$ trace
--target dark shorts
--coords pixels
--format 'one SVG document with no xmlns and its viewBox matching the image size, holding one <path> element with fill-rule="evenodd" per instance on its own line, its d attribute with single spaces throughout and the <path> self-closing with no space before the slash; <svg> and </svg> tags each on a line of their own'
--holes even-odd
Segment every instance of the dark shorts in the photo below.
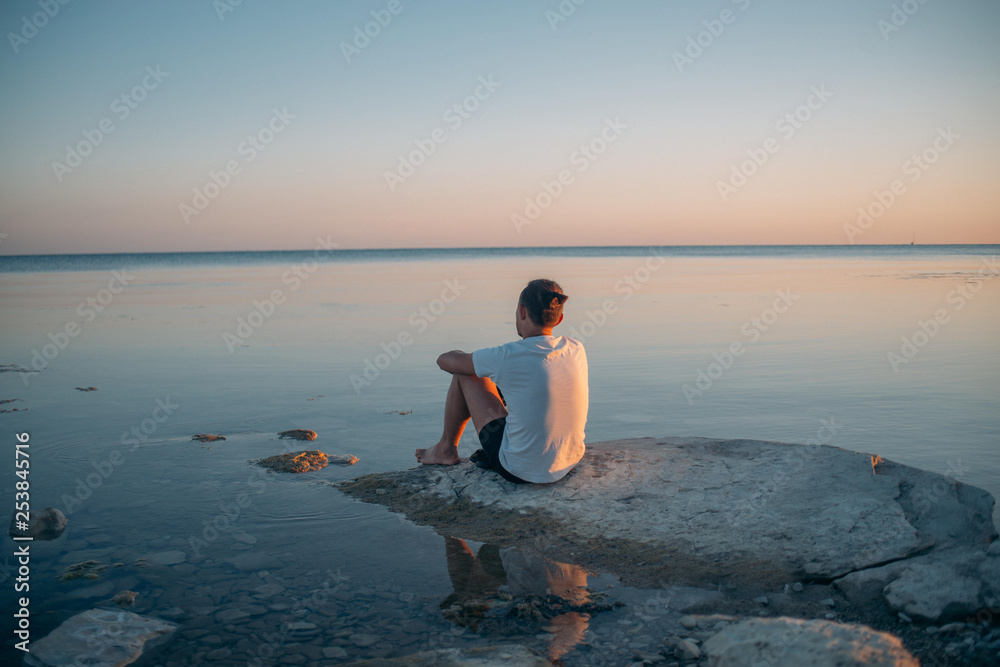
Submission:
<svg viewBox="0 0 1000 667">
<path fill-rule="evenodd" d="M 506 417 L 492 421 L 482 428 L 478 435 L 482 449 L 473 455 L 472 460 L 480 467 L 493 470 L 509 481 L 520 484 L 531 483 L 514 475 L 505 469 L 500 461 L 499 454 L 506 422 Z"/>
</svg>

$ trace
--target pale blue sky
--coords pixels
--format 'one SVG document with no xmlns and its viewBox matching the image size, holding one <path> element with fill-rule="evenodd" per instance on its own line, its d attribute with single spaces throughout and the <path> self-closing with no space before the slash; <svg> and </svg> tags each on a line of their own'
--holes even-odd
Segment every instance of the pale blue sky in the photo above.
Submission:
<svg viewBox="0 0 1000 667">
<path fill-rule="evenodd" d="M 1000 97 L 1000 2 L 929 0 L 885 40 L 877 21 L 891 19 L 893 1 L 588 2 L 553 29 L 545 13 L 561 6 L 552 1 L 457 2 L 401 1 L 402 11 L 348 63 L 340 46 L 391 2 L 244 1 L 220 19 L 212 2 L 69 2 L 27 41 L 15 39 L 40 3 L 14 0 L 0 7 L 0 100 L 0 254 L 311 248 L 319 235 L 330 235 L 344 247 L 392 247 L 603 244 L 846 243 L 845 226 L 897 177 L 906 179 L 906 192 L 857 242 L 999 243 L 1000 132 L 994 118 Z M 721 199 L 718 183 L 775 132 L 775 122 L 806 101 L 814 85 L 834 93 L 730 199 Z M 529 225 L 518 232 L 511 220 L 570 162 L 576 147 L 599 136 L 607 118 L 617 118 L 628 127 Z M 445 128 L 447 140 L 393 191 L 384 176 L 436 128 Z M 931 146 L 939 129 L 951 126 L 960 137 L 917 182 L 903 176 L 905 160 Z M 73 171 L 58 179 L 52 165 L 107 117 L 116 127 Z M 187 223 L 180 208 L 232 159 L 241 166 L 228 187 Z M 169 74 L 124 120 L 111 111 L 114 99 L 141 83 L 149 66 Z M 295 117 L 251 163 L 238 148 L 247 137 L 266 127 L 276 107 Z M 474 93 L 481 76 L 501 84 L 457 129 L 442 120 L 447 108 Z M 734 19 L 680 72 L 673 57 L 726 9 Z"/>
</svg>

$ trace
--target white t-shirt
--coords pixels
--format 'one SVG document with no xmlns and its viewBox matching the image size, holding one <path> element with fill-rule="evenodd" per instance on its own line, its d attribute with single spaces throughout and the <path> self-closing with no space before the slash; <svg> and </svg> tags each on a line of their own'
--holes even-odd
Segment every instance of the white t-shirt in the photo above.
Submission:
<svg viewBox="0 0 1000 667">
<path fill-rule="evenodd" d="M 580 461 L 585 451 L 584 439 L 589 400 L 587 357 L 582 343 L 572 338 L 548 335 L 531 337 L 496 347 L 481 349 L 472 353 L 476 376 L 492 379 L 502 391 L 507 404 L 508 415 L 500 449 L 500 462 L 509 472 L 529 482 L 546 483 L 559 480 Z"/>
</svg>

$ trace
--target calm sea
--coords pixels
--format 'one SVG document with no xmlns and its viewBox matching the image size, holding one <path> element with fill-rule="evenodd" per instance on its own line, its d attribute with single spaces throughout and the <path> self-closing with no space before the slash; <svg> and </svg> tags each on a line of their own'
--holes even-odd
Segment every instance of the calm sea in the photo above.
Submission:
<svg viewBox="0 0 1000 667">
<path fill-rule="evenodd" d="M 441 351 L 493 346 L 513 339 L 516 294 L 529 278 L 554 277 L 570 296 L 559 332 L 584 340 L 592 370 L 588 441 L 645 436 L 700 436 L 828 443 L 938 472 L 1000 494 L 1000 287 L 997 246 L 553 248 L 340 251 L 319 246 L 316 251 L 0 257 L 0 401 L 0 433 L 12 451 L 15 432 L 31 433 L 31 507 L 57 506 L 70 518 L 68 531 L 57 541 L 32 543 L 32 602 L 39 634 L 125 588 L 140 592 L 140 611 L 182 622 L 177 659 L 204 659 L 220 637 L 233 665 L 286 651 L 246 637 L 282 628 L 284 608 L 272 609 L 256 589 L 273 582 L 295 600 L 324 585 L 340 594 L 298 615 L 317 622 L 322 641 L 341 641 L 352 658 L 405 653 L 428 646 L 410 620 L 454 645 L 479 641 L 441 617 L 438 605 L 452 590 L 442 537 L 372 506 L 357 504 L 321 482 L 413 466 L 413 450 L 437 441 L 448 378 L 433 362 Z M 286 451 L 274 434 L 294 427 L 318 432 L 317 449 L 360 457 L 358 465 L 297 476 L 258 476 L 246 461 Z M 92 579 L 58 580 L 64 568 L 89 559 L 109 567 Z M 248 604 L 247 620 L 214 626 L 195 620 Z M 15 494 L 14 456 L 3 461 L 3 498 Z M 343 638 L 345 629 L 383 639 L 366 647 Z M 9 541 L 3 551 L 5 590 L 14 574 Z M 228 440 L 204 445 L 190 440 L 195 433 L 223 434 Z M 242 553 L 260 558 L 241 571 L 230 560 Z M 471 429 L 462 442 L 463 457 L 475 450 Z"/>
</svg>

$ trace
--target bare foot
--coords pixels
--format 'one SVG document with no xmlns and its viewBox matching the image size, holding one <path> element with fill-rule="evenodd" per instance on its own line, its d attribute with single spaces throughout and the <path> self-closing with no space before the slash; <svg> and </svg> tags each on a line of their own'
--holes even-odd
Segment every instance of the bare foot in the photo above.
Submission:
<svg viewBox="0 0 1000 667">
<path fill-rule="evenodd" d="M 424 449 L 416 449 L 415 455 L 419 463 L 430 465 L 457 465 L 461 460 L 457 451 L 457 447 L 440 440 L 437 444 L 430 448 Z"/>
</svg>

